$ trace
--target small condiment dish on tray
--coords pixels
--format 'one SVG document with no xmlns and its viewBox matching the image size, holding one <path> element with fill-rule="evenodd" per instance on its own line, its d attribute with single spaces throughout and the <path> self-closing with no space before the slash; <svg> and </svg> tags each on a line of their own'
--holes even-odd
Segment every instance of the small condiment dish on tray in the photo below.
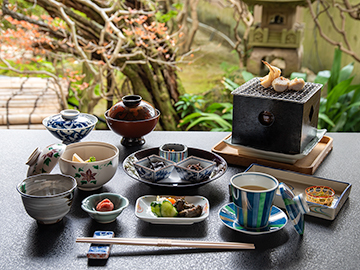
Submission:
<svg viewBox="0 0 360 270">
<path fill-rule="evenodd" d="M 181 161 L 182 160 L 187 158 L 188 156 L 188 149 L 186 145 L 178 143 L 168 143 L 161 145 L 159 148 L 159 156 L 163 157 L 176 163 Z"/>
<path fill-rule="evenodd" d="M 135 215 L 140 219 L 147 222 L 154 224 L 185 225 L 189 225 L 200 222 L 206 219 L 209 216 L 210 208 L 209 200 L 202 196 L 161 196 L 164 197 L 170 197 L 175 199 L 179 198 L 183 198 L 189 203 L 196 205 L 200 205 L 202 208 L 202 212 L 201 216 L 197 217 L 158 217 L 152 212 L 151 207 L 151 203 L 157 200 L 157 195 L 144 195 L 146 196 L 139 197 L 136 202 L 135 209 Z"/>
<path fill-rule="evenodd" d="M 150 181 L 155 182 L 168 178 L 172 172 L 174 168 L 174 162 L 161 157 L 156 155 L 152 155 L 135 162 L 134 166 L 140 178 Z"/>
<path fill-rule="evenodd" d="M 193 156 L 191 156 L 179 162 L 175 165 L 175 168 L 179 175 L 182 180 L 194 182 L 199 182 L 209 178 L 211 174 L 215 167 L 216 163 L 210 160 L 208 160 L 201 158 Z"/>
</svg>

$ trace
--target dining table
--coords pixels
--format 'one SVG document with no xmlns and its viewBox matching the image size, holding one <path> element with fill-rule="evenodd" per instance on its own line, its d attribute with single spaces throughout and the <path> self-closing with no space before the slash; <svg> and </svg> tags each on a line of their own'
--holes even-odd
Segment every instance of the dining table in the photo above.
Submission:
<svg viewBox="0 0 360 270">
<path fill-rule="evenodd" d="M 224 225 L 219 216 L 219 210 L 230 202 L 229 187 L 230 178 L 234 175 L 245 171 L 248 167 L 229 164 L 225 173 L 218 178 L 203 185 L 189 186 L 157 186 L 139 181 L 129 176 L 124 170 L 122 164 L 127 157 L 136 151 L 160 146 L 165 143 L 178 143 L 211 152 L 212 147 L 223 140 L 230 132 L 184 131 L 154 131 L 145 136 L 145 145 L 126 147 L 121 144 L 121 137 L 109 130 L 93 130 L 83 141 L 99 141 L 114 144 L 119 150 L 119 165 L 113 178 L 99 189 L 92 191 L 75 190 L 73 203 L 70 211 L 60 222 L 50 225 L 40 224 L 26 213 L 19 193 L 15 187 L 26 178 L 28 167 L 25 163 L 35 148 L 61 142 L 46 130 L 1 129 L 0 175 L 1 179 L 0 214 L 0 269 L 167 269 L 355 269 L 360 268 L 360 133 L 326 133 L 333 141 L 333 148 L 315 171 L 314 176 L 333 180 L 351 183 L 351 193 L 334 220 L 328 220 L 306 214 L 304 235 L 298 235 L 290 219 L 282 229 L 272 233 L 253 235 L 234 230 Z M 153 224 L 138 218 L 135 214 L 135 204 L 138 198 L 145 195 L 203 196 L 208 199 L 210 206 L 209 216 L 203 221 L 189 225 L 167 224 Z M 256 248 L 242 250 L 180 247 L 113 245 L 108 260 L 88 259 L 87 254 L 90 244 L 75 242 L 78 237 L 91 237 L 95 231 L 105 231 L 113 231 L 116 237 L 142 239 L 148 238 L 216 242 L 230 242 L 253 243 Z M 117 193 L 129 199 L 129 205 L 114 222 L 106 224 L 96 223 L 81 207 L 82 200 L 90 195 L 105 192 Z M 57 164 L 51 173 L 62 173 Z"/>
</svg>

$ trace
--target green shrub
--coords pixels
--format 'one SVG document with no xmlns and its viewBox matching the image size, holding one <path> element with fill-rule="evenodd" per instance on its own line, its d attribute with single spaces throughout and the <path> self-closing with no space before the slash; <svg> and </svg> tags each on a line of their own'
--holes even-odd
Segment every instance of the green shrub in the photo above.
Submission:
<svg viewBox="0 0 360 270">
<path fill-rule="evenodd" d="M 325 128 L 329 131 L 334 132 L 342 131 L 346 132 L 353 131 L 360 131 L 360 85 L 350 85 L 354 77 L 350 77 L 353 70 L 353 62 L 342 68 L 341 67 L 341 56 L 342 52 L 338 49 L 335 49 L 333 64 L 331 71 L 323 71 L 318 73 L 315 82 L 325 85 L 327 84 L 327 90 L 326 94 L 323 93 L 320 103 L 318 128 Z"/>
</svg>

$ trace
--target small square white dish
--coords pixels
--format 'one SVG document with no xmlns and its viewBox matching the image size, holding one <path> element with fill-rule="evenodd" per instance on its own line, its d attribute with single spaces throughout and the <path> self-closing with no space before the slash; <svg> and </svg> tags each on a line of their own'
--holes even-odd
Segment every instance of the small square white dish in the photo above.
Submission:
<svg viewBox="0 0 360 270">
<path fill-rule="evenodd" d="M 171 197 L 175 199 L 179 198 L 183 198 L 189 203 L 196 205 L 201 205 L 203 209 L 202 213 L 200 217 L 157 217 L 151 210 L 151 205 L 150 207 L 151 202 L 156 201 L 157 195 L 144 195 L 146 196 L 139 197 L 136 202 L 135 209 L 135 215 L 140 219 L 147 222 L 154 224 L 160 224 L 183 225 L 189 225 L 200 222 L 206 219 L 209 216 L 210 208 L 209 200 L 202 196 L 181 196 L 161 195 L 161 197 Z"/>
</svg>

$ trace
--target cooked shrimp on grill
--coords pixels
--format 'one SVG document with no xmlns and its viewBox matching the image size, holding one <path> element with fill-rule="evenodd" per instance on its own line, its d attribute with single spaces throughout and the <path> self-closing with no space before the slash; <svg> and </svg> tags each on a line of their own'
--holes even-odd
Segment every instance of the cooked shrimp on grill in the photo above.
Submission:
<svg viewBox="0 0 360 270">
<path fill-rule="evenodd" d="M 274 79 L 279 78 L 281 74 L 281 70 L 278 68 L 269 64 L 269 63 L 265 61 L 261 61 L 269 68 L 269 74 L 262 78 L 260 78 L 261 84 L 262 86 L 266 88 L 271 86 Z"/>
</svg>

